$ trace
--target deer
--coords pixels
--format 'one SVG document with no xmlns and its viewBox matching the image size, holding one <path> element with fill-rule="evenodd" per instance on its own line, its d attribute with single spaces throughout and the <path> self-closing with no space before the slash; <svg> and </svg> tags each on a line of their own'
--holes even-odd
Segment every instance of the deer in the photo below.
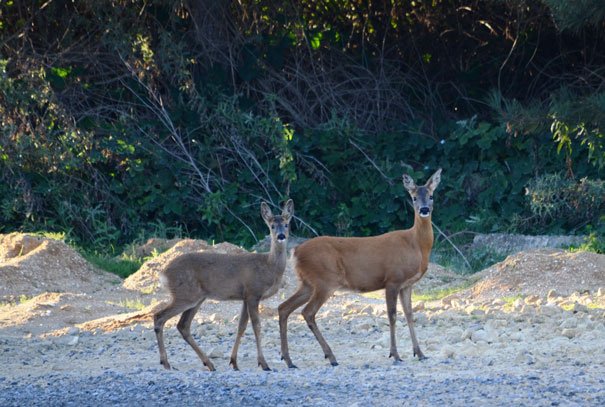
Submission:
<svg viewBox="0 0 605 407">
<path fill-rule="evenodd" d="M 413 284 L 420 280 L 427 270 L 434 238 L 431 220 L 433 207 L 433 193 L 440 182 L 441 169 L 438 169 L 423 186 L 417 186 L 409 175 L 403 174 L 403 185 L 412 198 L 414 210 L 414 225 L 408 230 L 398 230 L 372 237 L 344 237 L 322 236 L 313 238 L 304 242 L 295 249 L 293 256 L 294 267 L 299 280 L 298 290 L 278 307 L 281 348 L 281 356 L 289 368 L 296 368 L 290 357 L 287 336 L 287 319 L 293 311 L 305 304 L 301 314 L 333 367 L 338 365 L 334 354 L 317 326 L 315 318 L 318 311 L 337 289 L 342 289 L 360 292 L 368 292 L 384 289 L 390 330 L 390 357 L 394 358 L 394 364 L 402 361 L 396 347 L 395 331 L 397 299 L 399 297 L 408 325 L 413 346 L 413 354 L 421 360 L 426 358 L 420 349 L 414 328 L 413 314 L 411 297 Z"/>
<path fill-rule="evenodd" d="M 289 233 L 289 224 L 294 212 L 293 200 L 289 199 L 283 206 L 281 215 L 274 215 L 266 202 L 260 203 L 261 215 L 270 231 L 271 246 L 268 253 L 251 253 L 231 254 L 204 252 L 186 253 L 172 260 L 160 275 L 161 284 L 167 288 L 171 298 L 168 305 L 154 314 L 154 328 L 159 348 L 160 362 L 166 370 L 171 370 L 164 344 L 163 329 L 166 322 L 176 315 L 181 314 L 176 328 L 210 371 L 216 370 L 213 364 L 192 338 L 190 329 L 193 318 L 205 300 L 210 299 L 221 301 L 239 300 L 243 301 L 235 341 L 229 363 L 235 371 L 239 370 L 237 362 L 238 348 L 250 318 L 256 341 L 258 365 L 265 371 L 270 371 L 261 348 L 261 331 L 259 313 L 259 305 L 260 301 L 274 295 L 280 286 L 287 262 L 287 244 Z"/>
</svg>

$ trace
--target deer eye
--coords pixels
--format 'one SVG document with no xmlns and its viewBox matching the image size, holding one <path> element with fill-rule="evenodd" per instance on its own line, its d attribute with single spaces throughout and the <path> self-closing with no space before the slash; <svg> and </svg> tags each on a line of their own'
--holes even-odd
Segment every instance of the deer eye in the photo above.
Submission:
<svg viewBox="0 0 605 407">
<path fill-rule="evenodd" d="M 275 230 L 273 229 L 275 229 L 275 225 L 271 225 L 271 229 Z"/>
<path fill-rule="evenodd" d="M 288 227 L 287 223 L 285 226 L 284 224 L 284 228 L 288 228 Z"/>
<path fill-rule="evenodd" d="M 429 197 L 430 200 L 433 200 L 433 196 L 431 194 Z"/>
<path fill-rule="evenodd" d="M 413 197 L 413 201 L 417 201 L 417 197 Z"/>
</svg>

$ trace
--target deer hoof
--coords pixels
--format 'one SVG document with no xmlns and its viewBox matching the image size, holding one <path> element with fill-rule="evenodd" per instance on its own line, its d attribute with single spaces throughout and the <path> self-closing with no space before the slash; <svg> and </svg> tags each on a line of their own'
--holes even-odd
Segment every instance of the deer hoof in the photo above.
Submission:
<svg viewBox="0 0 605 407">
<path fill-rule="evenodd" d="M 335 367 L 339 365 L 338 362 L 334 361 L 330 362 L 331 364 L 331 366 Z"/>
</svg>

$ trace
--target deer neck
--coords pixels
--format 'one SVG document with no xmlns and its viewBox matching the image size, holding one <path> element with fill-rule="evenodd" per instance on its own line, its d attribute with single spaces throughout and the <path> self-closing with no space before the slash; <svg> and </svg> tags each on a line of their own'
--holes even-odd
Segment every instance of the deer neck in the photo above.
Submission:
<svg viewBox="0 0 605 407">
<path fill-rule="evenodd" d="M 287 258 L 287 241 L 283 243 L 278 243 L 272 240 L 270 250 L 268 254 L 268 264 L 272 265 L 281 270 L 285 269 Z"/>
<path fill-rule="evenodd" d="M 422 253 L 423 266 L 428 266 L 429 257 L 432 247 L 434 238 L 432 225 L 431 220 L 431 216 L 423 218 L 416 213 L 413 227 L 416 238 Z"/>
</svg>

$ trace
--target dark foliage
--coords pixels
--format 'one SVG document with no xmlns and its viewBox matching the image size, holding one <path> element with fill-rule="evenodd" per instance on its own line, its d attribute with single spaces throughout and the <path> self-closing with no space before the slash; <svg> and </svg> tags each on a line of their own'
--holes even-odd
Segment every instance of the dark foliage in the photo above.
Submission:
<svg viewBox="0 0 605 407">
<path fill-rule="evenodd" d="M 159 233 L 189 235 L 252 244 L 263 229 L 258 211 L 261 199 L 276 205 L 288 196 L 296 200 L 298 234 L 368 235 L 407 226 L 412 218 L 400 179 L 404 171 L 422 180 L 438 167 L 444 167 L 443 183 L 437 198 L 436 223 L 447 232 L 467 228 L 479 231 L 518 229 L 575 231 L 591 224 L 598 229 L 603 197 L 596 195 L 595 212 L 581 218 L 564 210 L 538 223 L 526 187 L 543 174 L 564 174 L 573 191 L 583 192 L 584 177 L 598 179 L 605 164 L 605 28 L 598 0 L 584 0 L 572 9 L 565 1 L 545 0 L 338 1 L 277 2 L 261 0 L 233 2 L 214 0 L 147 0 L 51 1 L 26 0 L 0 2 L 0 230 L 41 229 L 66 231 L 80 243 L 106 253 L 133 239 Z"/>
</svg>

